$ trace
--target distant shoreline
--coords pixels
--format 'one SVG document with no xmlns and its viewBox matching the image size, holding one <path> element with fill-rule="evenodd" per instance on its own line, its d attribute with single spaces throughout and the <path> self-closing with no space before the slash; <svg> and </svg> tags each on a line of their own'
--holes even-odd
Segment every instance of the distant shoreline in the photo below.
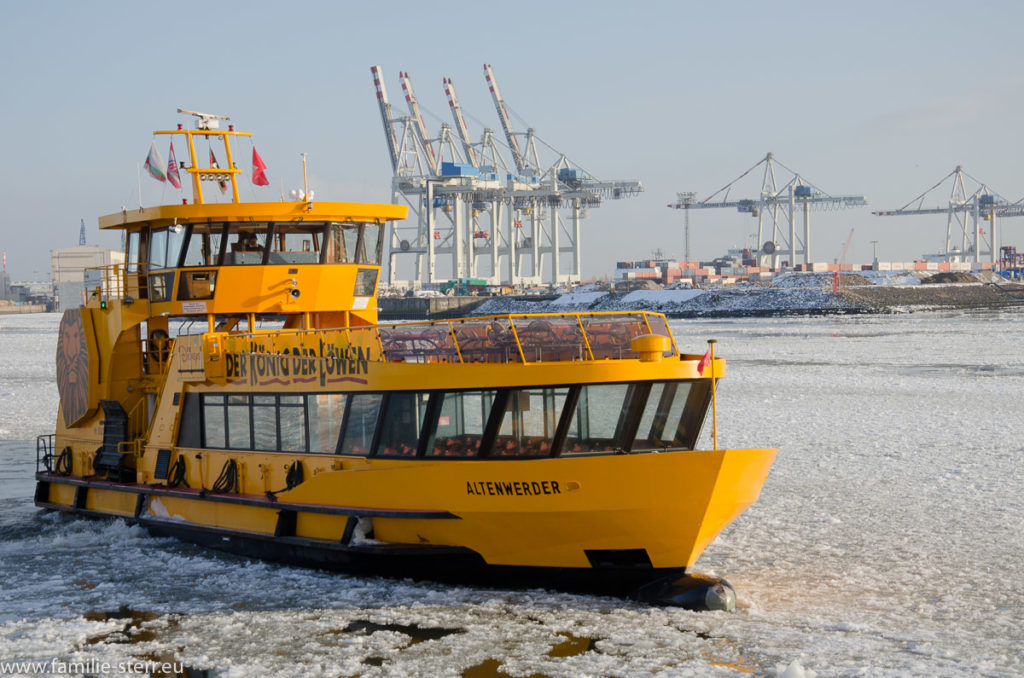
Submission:
<svg viewBox="0 0 1024 678">
<path fill-rule="evenodd" d="M 862 278 L 857 284 L 844 284 L 838 292 L 832 292 L 830 275 L 802 275 L 776 285 L 744 285 L 692 288 L 643 289 L 624 292 L 601 290 L 585 286 L 558 296 L 532 297 L 527 296 L 418 298 L 415 308 L 401 299 L 380 298 L 381 318 L 390 320 L 441 319 L 455 315 L 470 316 L 534 313 L 560 313 L 624 311 L 638 310 L 659 312 L 673 318 L 774 317 L 780 316 L 885 314 L 927 310 L 956 309 L 999 309 L 1024 306 L 1024 285 L 1006 282 L 923 283 L 915 277 L 911 284 L 874 284 Z M 443 299 L 432 314 L 432 299 Z"/>
<path fill-rule="evenodd" d="M 34 313 L 43 313 L 47 312 L 47 307 L 42 304 L 23 304 L 21 305 L 0 305 L 0 315 L 14 315 Z"/>
</svg>

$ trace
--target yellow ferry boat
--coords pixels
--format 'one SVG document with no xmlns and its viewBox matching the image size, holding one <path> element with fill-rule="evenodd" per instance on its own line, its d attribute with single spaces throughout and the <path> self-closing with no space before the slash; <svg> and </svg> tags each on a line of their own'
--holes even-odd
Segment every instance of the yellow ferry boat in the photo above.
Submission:
<svg viewBox="0 0 1024 678">
<path fill-rule="evenodd" d="M 117 212 L 99 219 L 100 228 L 124 231 L 126 262 L 101 269 L 102 278 L 83 307 L 64 312 L 56 360 L 60 404 L 55 433 L 38 438 L 36 505 L 87 517 L 120 517 L 162 534 L 255 557 L 357 573 L 503 586 L 525 585 L 601 592 L 690 607 L 729 607 L 731 589 L 721 580 L 689 576 L 688 570 L 718 533 L 756 499 L 777 451 L 772 449 L 716 449 L 694 449 L 725 361 L 679 350 L 663 315 L 643 312 L 508 315 L 387 325 L 377 324 L 376 292 L 386 225 L 407 215 L 405 206 L 311 201 L 241 203 L 232 144 L 248 133 L 217 129 L 202 117 L 196 128 L 155 132 L 184 138 L 193 202 Z M 200 167 L 196 141 L 222 144 L 228 165 Z M 231 203 L 204 201 L 210 181 L 231 189 Z"/>
</svg>

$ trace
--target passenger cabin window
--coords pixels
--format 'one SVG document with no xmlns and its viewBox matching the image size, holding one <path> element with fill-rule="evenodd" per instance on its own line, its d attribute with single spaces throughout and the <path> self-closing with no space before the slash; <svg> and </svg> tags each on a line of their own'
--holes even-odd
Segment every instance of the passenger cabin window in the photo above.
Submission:
<svg viewBox="0 0 1024 678">
<path fill-rule="evenodd" d="M 279 435 L 277 449 L 287 452 L 304 452 L 309 449 L 306 437 L 307 429 L 305 399 L 302 395 L 279 395 L 278 400 L 278 429 Z"/>
<path fill-rule="evenodd" d="M 339 448 L 341 454 L 360 455 L 364 456 L 369 454 L 376 429 L 381 405 L 383 400 L 382 394 L 367 393 L 351 394 L 344 422 L 342 435 Z"/>
<path fill-rule="evenodd" d="M 581 386 L 576 408 L 572 416 L 562 455 L 587 454 L 628 449 L 627 431 L 628 415 L 635 397 L 635 385 L 619 384 Z"/>
<path fill-rule="evenodd" d="M 425 393 L 393 392 L 386 396 L 385 410 L 377 452 L 378 456 L 392 456 L 409 457 L 417 455 L 420 437 L 430 396 Z"/>
<path fill-rule="evenodd" d="M 227 400 L 227 443 L 226 447 L 232 449 L 253 449 L 252 422 L 250 407 L 250 397 L 246 395 L 228 395 Z"/>
<path fill-rule="evenodd" d="M 435 428 L 426 447 L 426 457 L 474 457 L 479 456 L 485 430 L 497 390 L 453 392 L 437 394 L 440 401 Z"/>
<path fill-rule="evenodd" d="M 507 393 L 505 410 L 501 415 L 501 421 L 491 454 L 498 457 L 507 456 L 531 457 L 538 456 L 550 456 L 552 452 L 552 442 L 568 392 L 567 388 L 546 388 L 542 389 L 516 390 Z"/>
<path fill-rule="evenodd" d="M 329 394 L 187 394 L 177 444 L 188 447 L 391 457 L 464 458 L 482 457 L 511 458 L 621 453 L 694 448 L 710 402 L 710 386 L 707 380 L 490 390 Z"/>
<path fill-rule="evenodd" d="M 339 430 L 344 418 L 348 396 L 343 394 L 318 394 L 308 396 L 308 433 L 310 452 L 334 454 L 339 441 Z"/>
<path fill-rule="evenodd" d="M 710 400 L 710 384 L 705 380 L 684 382 L 667 382 L 654 384 L 646 401 L 635 439 L 632 445 L 631 450 L 646 450 L 670 447 L 671 448 L 694 449 Z"/>
<path fill-rule="evenodd" d="M 226 432 L 225 407 L 226 397 L 222 395 L 202 395 L 203 406 L 202 411 L 203 415 L 202 428 L 203 426 L 202 446 L 209 448 L 225 448 L 227 437 Z M 182 422 L 181 430 L 185 428 L 185 422 Z"/>
</svg>

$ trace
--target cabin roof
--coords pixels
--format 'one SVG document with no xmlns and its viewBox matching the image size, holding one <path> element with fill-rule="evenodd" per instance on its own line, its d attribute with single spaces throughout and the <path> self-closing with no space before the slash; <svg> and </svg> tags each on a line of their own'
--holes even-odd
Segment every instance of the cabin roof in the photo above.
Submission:
<svg viewBox="0 0 1024 678">
<path fill-rule="evenodd" d="M 167 205 L 135 209 L 127 209 L 98 218 L 100 228 L 129 230 L 144 226 L 156 227 L 199 222 L 287 222 L 291 221 L 382 222 L 404 219 L 409 209 L 403 205 L 370 203 L 289 201 L 285 202 L 218 203 Z"/>
</svg>

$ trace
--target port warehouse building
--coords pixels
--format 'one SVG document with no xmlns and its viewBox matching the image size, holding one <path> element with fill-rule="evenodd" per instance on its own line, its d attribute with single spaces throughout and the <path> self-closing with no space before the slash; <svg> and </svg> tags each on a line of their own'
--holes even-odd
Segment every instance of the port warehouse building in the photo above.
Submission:
<svg viewBox="0 0 1024 678">
<path fill-rule="evenodd" d="M 124 252 L 88 245 L 79 245 L 72 247 L 51 250 L 51 269 L 53 288 L 57 301 L 56 310 L 60 312 L 81 306 L 86 300 L 87 289 L 94 288 L 102 283 L 98 268 L 124 263 Z"/>
</svg>

